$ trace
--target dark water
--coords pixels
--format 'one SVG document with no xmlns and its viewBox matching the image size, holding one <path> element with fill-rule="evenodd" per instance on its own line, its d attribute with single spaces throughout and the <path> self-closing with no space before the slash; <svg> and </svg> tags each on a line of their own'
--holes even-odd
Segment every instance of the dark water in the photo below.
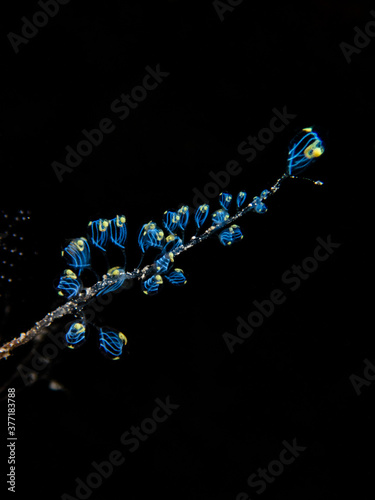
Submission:
<svg viewBox="0 0 375 500">
<path fill-rule="evenodd" d="M 141 257 L 136 243 L 140 227 L 151 219 L 160 223 L 164 210 L 200 203 L 202 194 L 216 210 L 218 192 L 246 190 L 251 198 L 272 185 L 285 171 L 288 143 L 303 127 L 316 126 L 327 150 L 305 175 L 325 182 L 321 188 L 304 181 L 288 182 L 269 202 L 266 215 L 250 214 L 239 221 L 245 237 L 242 242 L 225 249 L 215 238 L 175 259 L 189 280 L 184 288 L 165 287 L 156 297 L 145 297 L 138 283 L 114 297 L 109 306 L 96 305 L 94 324 L 111 326 L 125 333 L 129 343 L 122 359 L 111 363 L 97 349 L 97 331 L 91 326 L 86 344 L 76 351 L 60 348 L 65 321 L 54 322 L 45 341 L 24 347 L 0 365 L 3 398 L 9 386 L 16 388 L 16 496 L 37 495 L 41 498 L 146 499 L 156 495 L 178 499 L 281 498 L 339 498 L 345 490 L 361 499 L 372 498 L 373 409 L 375 349 L 371 324 L 371 300 L 373 278 L 371 184 L 374 161 L 374 40 L 370 5 L 351 2 L 325 2 L 273 5 L 233 2 L 199 2 L 171 1 L 155 2 L 67 3 L 50 19 L 25 43 L 7 34 L 22 34 L 23 16 L 32 20 L 39 4 L 4 2 L 1 19 L 3 76 L 1 97 L 0 156 L 2 170 L 0 208 L 0 262 L 1 338 L 5 341 L 25 331 L 62 302 L 52 285 L 65 267 L 60 251 L 70 239 L 85 236 L 88 220 L 124 213 L 128 220 L 127 267 L 133 269 Z M 253 320 L 253 334 L 230 351 L 222 336 Z M 7 402 L 1 401 L 2 469 L 9 472 L 7 438 Z M 105 262 L 97 252 L 93 268 L 101 275 L 105 270 Z M 266 131 L 282 112 L 286 118 L 271 135 Z M 283 453 L 295 440 L 304 451 Z M 110 265 L 121 265 L 122 254 L 111 254 Z M 8 486 L 2 478 L 1 495 L 6 495 Z M 93 277 L 88 273 L 81 278 L 92 284 Z M 245 336 L 252 327 L 242 326 Z"/>
</svg>

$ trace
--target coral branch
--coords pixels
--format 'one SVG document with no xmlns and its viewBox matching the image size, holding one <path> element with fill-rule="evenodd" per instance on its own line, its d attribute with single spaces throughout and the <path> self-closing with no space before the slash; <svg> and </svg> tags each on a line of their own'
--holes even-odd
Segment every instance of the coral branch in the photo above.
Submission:
<svg viewBox="0 0 375 500">
<path fill-rule="evenodd" d="M 267 209 L 263 202 L 278 191 L 285 180 L 299 178 L 293 174 L 297 167 L 301 171 L 316 157 L 321 155 L 324 149 L 318 136 L 309 129 L 303 129 L 302 139 L 297 135 L 298 141 L 292 141 L 288 166 L 288 173 L 284 173 L 269 190 L 265 190 L 244 208 L 238 208 L 237 212 L 230 217 L 226 209 L 231 202 L 231 195 L 225 194 L 220 202 L 223 208 L 212 214 L 212 225 L 200 235 L 192 236 L 189 241 L 185 243 L 180 239 L 181 243 L 168 253 L 170 259 L 159 265 L 168 267 L 168 262 L 175 257 L 202 242 L 213 235 L 218 235 L 224 228 L 229 227 L 224 233 L 219 234 L 220 241 L 225 245 L 242 238 L 242 234 L 237 226 L 231 224 L 248 212 L 264 213 Z M 28 331 L 6 343 L 0 349 L 0 359 L 7 359 L 14 349 L 29 342 L 38 335 L 44 335 L 43 331 L 56 320 L 68 315 L 80 316 L 85 306 L 97 295 L 125 287 L 124 283 L 128 280 L 136 280 L 149 281 L 145 292 L 151 291 L 162 280 L 156 272 L 159 268 L 155 262 L 140 269 L 140 266 L 131 272 L 125 272 L 125 269 L 113 268 L 91 287 L 84 288 L 72 299 L 48 314 Z M 86 238 L 77 238 L 65 249 L 72 264 L 79 269 L 89 266 L 89 247 Z M 143 226 L 139 240 L 143 256 L 149 245 L 158 247 L 159 239 L 163 234 L 153 222 Z M 111 240 L 122 248 L 126 237 L 125 216 L 119 216 L 111 222 Z M 167 221 L 169 228 L 179 223 L 182 229 L 183 237 L 188 219 L 188 207 L 184 206 L 176 213 L 169 213 Z M 92 241 L 98 246 L 98 241 L 104 243 L 107 226 L 100 220 L 90 224 L 99 231 L 93 233 Z M 240 207 L 247 194 L 242 192 L 238 195 L 243 195 Z M 65 278 L 70 280 L 74 273 L 70 272 Z M 321 181 L 311 181 L 316 185 L 322 185 Z M 179 274 L 170 280 L 182 279 Z M 203 212 L 199 212 L 200 217 L 205 211 L 205 207 Z"/>
</svg>

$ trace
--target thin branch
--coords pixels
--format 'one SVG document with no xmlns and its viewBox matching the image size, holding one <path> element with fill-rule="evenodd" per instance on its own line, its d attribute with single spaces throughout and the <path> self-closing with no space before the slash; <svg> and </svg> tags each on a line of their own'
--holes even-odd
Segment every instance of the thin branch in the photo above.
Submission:
<svg viewBox="0 0 375 500">
<path fill-rule="evenodd" d="M 45 329 L 58 319 L 68 315 L 78 315 L 87 303 L 91 300 L 101 291 L 108 286 L 116 284 L 120 279 L 127 280 L 143 280 L 155 272 L 154 264 L 151 264 L 141 269 L 137 268 L 120 276 L 113 276 L 103 275 L 102 279 L 90 287 L 83 289 L 76 298 L 67 302 L 46 315 L 43 319 L 34 324 L 32 328 L 9 341 L 0 348 L 0 360 L 8 358 L 14 349 L 29 342 L 37 336 L 43 334 L 43 329 Z M 172 252 L 173 256 L 177 256 L 207 239 L 235 221 L 247 213 L 255 210 L 255 204 L 252 202 L 229 218 L 224 222 L 210 227 L 200 236 L 193 236 L 188 242 L 177 247 Z M 263 200 L 276 193 L 285 179 L 290 178 L 294 179 L 298 177 L 285 174 L 280 177 L 263 198 Z M 318 186 L 323 184 L 319 181 L 311 181 Z"/>
</svg>

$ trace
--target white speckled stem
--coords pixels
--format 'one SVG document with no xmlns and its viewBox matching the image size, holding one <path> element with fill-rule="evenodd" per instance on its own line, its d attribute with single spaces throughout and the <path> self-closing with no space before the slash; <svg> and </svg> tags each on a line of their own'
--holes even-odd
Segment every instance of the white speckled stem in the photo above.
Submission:
<svg viewBox="0 0 375 500">
<path fill-rule="evenodd" d="M 74 299 L 67 302 L 46 315 L 43 319 L 34 324 L 32 328 L 9 341 L 0 348 L 0 359 L 6 359 L 15 348 L 25 344 L 40 334 L 43 334 L 43 330 L 52 324 L 55 320 L 70 314 L 76 314 L 105 287 L 117 283 L 118 280 L 124 278 L 121 275 L 116 277 L 104 275 L 101 281 L 99 281 L 91 287 L 85 289 Z M 172 253 L 176 256 L 195 246 L 218 232 L 222 229 L 231 224 L 246 213 L 254 210 L 254 203 L 249 203 L 248 205 L 229 218 L 224 223 L 209 227 L 201 236 L 194 236 L 185 244 L 174 249 Z M 140 269 L 135 269 L 131 272 L 127 272 L 125 279 L 129 279 L 133 280 L 144 279 L 149 276 L 154 272 L 154 267 L 152 264 Z M 284 173 L 270 189 L 266 198 L 276 193 L 279 189 L 283 181 L 288 178 L 298 178 Z M 321 185 L 322 183 L 312 181 L 317 185 Z"/>
</svg>

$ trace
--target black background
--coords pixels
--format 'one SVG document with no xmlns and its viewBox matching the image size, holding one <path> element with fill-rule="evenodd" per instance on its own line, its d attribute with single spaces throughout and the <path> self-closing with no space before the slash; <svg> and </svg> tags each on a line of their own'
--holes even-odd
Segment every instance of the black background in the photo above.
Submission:
<svg viewBox="0 0 375 500">
<path fill-rule="evenodd" d="M 267 498 L 339 499 L 345 491 L 358 499 L 372 499 L 374 387 L 371 383 L 357 396 L 349 377 L 363 374 L 365 357 L 375 362 L 375 347 L 371 317 L 373 286 L 371 183 L 374 160 L 374 40 L 347 63 L 339 43 L 353 43 L 355 26 L 363 28 L 372 18 L 368 2 L 332 1 L 266 4 L 245 1 L 220 19 L 211 1 L 142 1 L 80 2 L 72 0 L 15 55 L 7 36 L 9 32 L 21 33 L 22 15 L 30 19 L 39 8 L 36 2 L 1 3 L 1 44 L 2 78 L 0 134 L 2 232 L 10 232 L 2 248 L 1 337 L 5 341 L 26 330 L 60 303 L 52 284 L 64 267 L 60 253 L 67 240 L 84 234 L 88 220 L 124 213 L 128 221 L 128 269 L 136 267 L 139 256 L 136 241 L 140 226 L 152 219 L 160 222 L 163 211 L 193 202 L 193 187 L 202 191 L 211 180 L 209 173 L 223 171 L 228 160 L 237 159 L 244 170 L 225 188 L 234 194 L 244 188 L 251 198 L 274 183 L 284 172 L 289 141 L 303 127 L 315 125 L 326 144 L 326 154 L 305 174 L 325 182 L 320 188 L 303 181 L 288 182 L 269 202 L 267 215 L 250 214 L 239 221 L 245 237 L 240 244 L 225 249 L 214 239 L 181 256 L 175 263 L 188 275 L 185 288 L 165 287 L 157 297 L 145 297 L 138 284 L 118 295 L 95 320 L 125 332 L 129 341 L 128 353 L 118 362 L 107 361 L 97 350 L 95 330 L 79 351 L 65 350 L 42 371 L 34 384 L 25 387 L 16 366 L 31 366 L 32 346 L 20 348 L 13 357 L 0 363 L 1 384 L 17 388 L 17 497 L 61 498 L 64 492 L 76 498 L 76 477 L 86 480 L 94 462 L 106 461 L 113 450 L 120 450 L 126 460 L 89 498 L 141 500 L 155 497 L 187 499 L 234 499 L 243 490 L 253 499 L 260 495 L 246 484 L 248 476 L 278 458 L 285 439 L 307 448 L 260 496 Z M 288 299 L 231 355 L 222 338 L 224 332 L 235 333 L 239 316 L 245 318 L 254 308 L 251 302 L 265 300 L 276 287 L 282 289 Z M 84 129 L 91 130 L 108 116 L 117 128 L 71 173 L 59 183 L 50 163 L 65 160 L 64 147 L 78 145 Z M 238 144 L 268 125 L 275 109 L 285 107 L 297 117 L 249 164 L 237 152 Z M 170 75 L 122 122 L 111 110 L 111 103 L 143 81 L 146 66 L 158 66 Z M 167 398 L 180 407 L 133 453 L 119 441 L 123 433 L 152 415 L 156 398 Z M 328 237 L 341 246 L 293 293 L 281 280 L 283 273 L 314 254 L 318 239 Z M 2 466 L 1 496 L 6 494 L 6 404 L 1 404 Z M 29 211 L 27 222 L 15 222 L 19 210 Z M 58 321 L 50 331 L 56 335 L 65 325 Z M 49 388 L 52 379 L 64 388 L 56 392 Z"/>
</svg>

